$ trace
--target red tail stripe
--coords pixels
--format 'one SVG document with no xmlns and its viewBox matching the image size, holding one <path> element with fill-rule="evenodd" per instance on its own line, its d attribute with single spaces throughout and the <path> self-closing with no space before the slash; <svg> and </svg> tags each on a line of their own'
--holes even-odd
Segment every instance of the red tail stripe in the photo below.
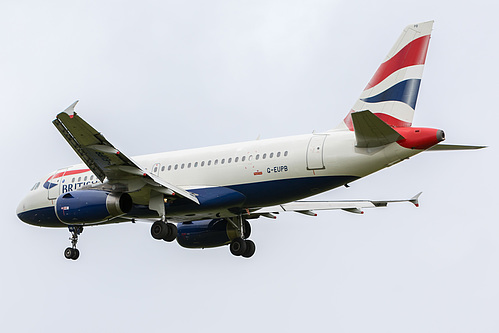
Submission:
<svg viewBox="0 0 499 333">
<path fill-rule="evenodd" d="M 406 122 L 397 118 L 394 117 L 387 114 L 381 113 L 374 113 L 375 115 L 389 125 L 393 127 L 409 127 L 413 124 L 412 123 Z"/>
<path fill-rule="evenodd" d="M 399 119 L 384 113 L 374 113 L 375 115 L 389 125 L 393 127 L 410 127 L 412 124 Z M 351 113 L 354 112 L 352 109 L 344 119 L 344 122 L 350 131 L 354 131 L 353 122 L 352 123 Z"/>
<path fill-rule="evenodd" d="M 425 63 L 426 56 L 430 39 L 430 35 L 426 35 L 412 41 L 403 48 L 395 55 L 384 63 L 382 63 L 364 90 L 366 90 L 378 84 L 390 75 L 400 69 L 416 65 L 421 65 Z"/>
</svg>

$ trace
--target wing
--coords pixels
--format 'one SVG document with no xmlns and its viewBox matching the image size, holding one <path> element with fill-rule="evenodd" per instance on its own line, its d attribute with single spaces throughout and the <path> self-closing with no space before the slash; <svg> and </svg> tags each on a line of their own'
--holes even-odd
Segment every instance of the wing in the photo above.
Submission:
<svg viewBox="0 0 499 333">
<path fill-rule="evenodd" d="M 136 191 L 146 186 L 157 192 L 169 195 L 184 197 L 198 204 L 199 202 L 195 195 L 181 188 L 169 183 L 147 171 L 108 142 L 102 134 L 97 131 L 79 116 L 74 110 L 78 100 L 65 110 L 57 115 L 53 123 L 62 135 L 82 160 L 103 184 L 103 189 L 115 191 L 129 192 Z"/>
<path fill-rule="evenodd" d="M 423 193 L 421 192 L 409 199 L 401 200 L 385 200 L 381 201 L 367 200 L 339 201 L 297 201 L 275 206 L 261 208 L 249 214 L 253 216 L 260 215 L 266 217 L 275 218 L 274 214 L 291 211 L 313 216 L 318 215 L 313 211 L 320 210 L 333 210 L 340 209 L 352 213 L 363 214 L 363 209 L 368 208 L 386 207 L 390 203 L 409 202 L 413 204 L 417 207 L 419 206 L 419 196 Z"/>
</svg>

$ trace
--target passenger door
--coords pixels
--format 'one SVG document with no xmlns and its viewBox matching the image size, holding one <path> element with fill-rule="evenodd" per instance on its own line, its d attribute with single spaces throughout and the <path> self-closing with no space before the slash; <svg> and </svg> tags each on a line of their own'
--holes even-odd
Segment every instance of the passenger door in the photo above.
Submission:
<svg viewBox="0 0 499 333">
<path fill-rule="evenodd" d="M 307 169 L 310 170 L 325 169 L 323 156 L 324 144 L 327 135 L 323 135 L 319 134 L 320 135 L 313 135 L 310 140 L 308 145 L 307 154 Z"/>
</svg>

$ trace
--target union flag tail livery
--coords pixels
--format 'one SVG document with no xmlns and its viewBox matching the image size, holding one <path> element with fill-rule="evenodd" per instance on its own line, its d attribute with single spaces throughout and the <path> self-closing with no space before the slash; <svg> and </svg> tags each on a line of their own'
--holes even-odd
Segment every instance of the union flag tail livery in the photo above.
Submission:
<svg viewBox="0 0 499 333">
<path fill-rule="evenodd" d="M 45 227 L 67 227 L 71 234 L 71 247 L 65 248 L 64 257 L 75 260 L 81 255 L 76 246 L 83 227 L 143 220 L 151 222 L 150 233 L 154 239 L 170 242 L 176 241 L 182 247 L 200 249 L 228 245 L 232 255 L 248 258 L 254 255 L 256 248 L 255 243 L 248 239 L 252 233 L 249 221 L 259 218 L 276 218 L 278 213 L 295 212 L 311 216 L 322 210 L 339 210 L 362 214 L 364 209 L 382 207 L 392 203 L 407 202 L 419 207 L 418 195 L 401 200 L 302 201 L 307 197 L 345 185 L 427 150 L 458 150 L 484 148 L 480 146 L 443 145 L 444 132 L 438 129 L 411 127 L 433 22 L 427 22 L 408 26 L 367 85 L 351 111 L 338 128 L 325 132 L 178 151 L 173 151 L 130 158 L 122 151 L 117 149 L 96 130 L 75 112 L 76 102 L 57 115 L 53 123 L 84 163 L 63 167 L 43 177 L 35 184 L 18 206 L 16 215 L 25 223 Z M 275 242 L 284 242 L 278 237 Z"/>
<path fill-rule="evenodd" d="M 350 130 L 354 130 L 350 113 L 365 110 L 369 110 L 390 126 L 395 127 L 410 127 L 412 123 L 424 66 L 432 29 L 433 21 L 421 23 L 410 25 L 406 27 L 386 57 L 384 61 L 377 70 L 354 105 L 351 111 L 344 120 L 344 124 Z"/>
</svg>

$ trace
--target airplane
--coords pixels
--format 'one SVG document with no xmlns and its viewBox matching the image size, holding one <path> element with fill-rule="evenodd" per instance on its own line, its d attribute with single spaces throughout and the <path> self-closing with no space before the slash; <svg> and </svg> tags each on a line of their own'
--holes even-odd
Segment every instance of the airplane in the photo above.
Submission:
<svg viewBox="0 0 499 333">
<path fill-rule="evenodd" d="M 77 101 L 57 115 L 53 123 L 84 163 L 58 169 L 38 181 L 19 204 L 16 213 L 20 220 L 31 225 L 54 228 L 67 227 L 71 235 L 71 246 L 64 250 L 65 258 L 75 260 L 81 255 L 77 247 L 78 238 L 84 227 L 123 222 L 148 221 L 152 223 L 150 232 L 154 239 L 177 243 L 184 248 L 208 248 L 228 245 L 232 255 L 250 258 L 255 254 L 256 244 L 249 239 L 251 232 L 250 220 L 262 217 L 275 218 L 279 213 L 292 212 L 315 216 L 317 211 L 339 209 L 353 213 L 363 213 L 363 209 L 384 207 L 391 203 L 408 202 L 418 206 L 420 193 L 408 199 L 390 200 L 307 201 L 303 199 L 353 182 L 425 151 L 463 150 L 485 148 L 480 146 L 442 144 L 446 136 L 441 129 L 412 127 L 414 113 L 433 24 L 429 21 L 407 26 L 373 76 L 348 114 L 338 126 L 325 132 L 145 155 L 131 158 L 116 148 L 74 111 Z"/>
</svg>

